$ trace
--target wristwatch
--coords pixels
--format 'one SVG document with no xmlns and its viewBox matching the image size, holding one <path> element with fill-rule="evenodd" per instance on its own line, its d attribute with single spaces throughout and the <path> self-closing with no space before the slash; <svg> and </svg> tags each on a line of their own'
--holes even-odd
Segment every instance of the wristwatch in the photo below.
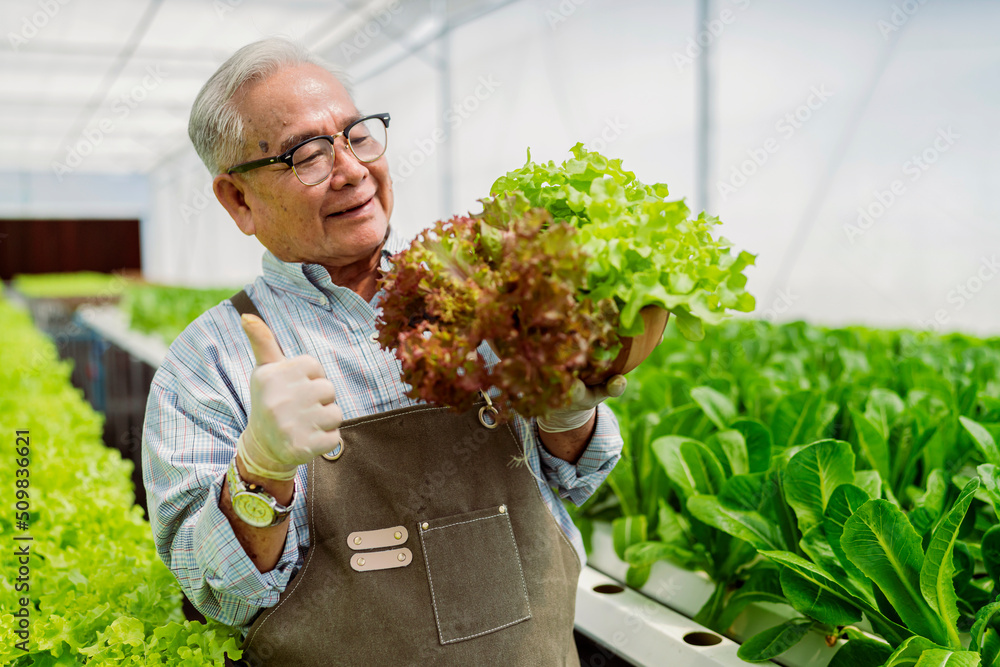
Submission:
<svg viewBox="0 0 1000 667">
<path fill-rule="evenodd" d="M 274 526 L 282 522 L 291 512 L 291 508 L 282 505 L 262 487 L 253 483 L 246 483 L 240 477 L 234 456 L 230 464 L 227 474 L 227 478 L 233 510 L 240 519 L 249 525 L 259 528 Z"/>
</svg>

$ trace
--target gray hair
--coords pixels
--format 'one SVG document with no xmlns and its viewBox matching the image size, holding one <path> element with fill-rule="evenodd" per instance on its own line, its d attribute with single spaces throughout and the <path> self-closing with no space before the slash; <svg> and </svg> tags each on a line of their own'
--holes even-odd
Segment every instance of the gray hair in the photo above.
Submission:
<svg viewBox="0 0 1000 667">
<path fill-rule="evenodd" d="M 246 84 L 264 79 L 284 67 L 306 64 L 316 65 L 330 72 L 351 92 L 345 75 L 327 62 L 300 45 L 283 38 L 272 37 L 249 44 L 241 48 L 222 64 L 201 89 L 194 102 L 189 119 L 188 133 L 197 153 L 214 177 L 241 160 L 245 154 L 244 120 L 232 99 L 239 89 Z"/>
</svg>

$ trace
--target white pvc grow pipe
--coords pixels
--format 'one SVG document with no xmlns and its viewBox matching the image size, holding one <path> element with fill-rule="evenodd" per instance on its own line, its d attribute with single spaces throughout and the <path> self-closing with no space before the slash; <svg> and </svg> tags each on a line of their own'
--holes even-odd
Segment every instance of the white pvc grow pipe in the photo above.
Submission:
<svg viewBox="0 0 1000 667">
<path fill-rule="evenodd" d="M 666 561 L 659 561 L 653 565 L 650 578 L 640 592 L 691 619 L 712 594 L 713 584 L 705 573 L 686 570 Z M 789 606 L 764 603 L 751 603 L 731 626 L 729 635 L 741 642 L 761 631 L 800 615 Z M 839 641 L 831 648 L 822 633 L 814 630 L 788 651 L 775 658 L 773 662 L 788 667 L 826 667 L 843 641 Z M 624 582 L 628 565 L 617 557 L 613 547 L 611 524 L 604 522 L 595 522 L 592 551 L 588 558 L 588 566 L 620 582 Z M 751 664 L 739 660 L 735 663 L 744 666 Z"/>
<path fill-rule="evenodd" d="M 576 625 L 578 630 L 618 655 L 638 665 L 656 667 L 745 667 L 749 665 L 737 657 L 738 645 L 731 640 L 708 630 L 669 608 L 635 591 L 619 585 L 612 579 L 588 566 L 584 568 L 578 584 L 576 607 Z"/>
</svg>

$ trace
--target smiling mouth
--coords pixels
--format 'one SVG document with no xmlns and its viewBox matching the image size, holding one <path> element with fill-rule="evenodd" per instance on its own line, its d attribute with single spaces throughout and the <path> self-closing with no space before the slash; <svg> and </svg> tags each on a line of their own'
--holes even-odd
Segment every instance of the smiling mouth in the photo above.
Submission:
<svg viewBox="0 0 1000 667">
<path fill-rule="evenodd" d="M 330 217 L 334 217 L 350 213 L 358 210 L 362 208 L 372 201 L 373 197 L 372 197 L 367 200 L 356 206 L 330 215 Z"/>
</svg>

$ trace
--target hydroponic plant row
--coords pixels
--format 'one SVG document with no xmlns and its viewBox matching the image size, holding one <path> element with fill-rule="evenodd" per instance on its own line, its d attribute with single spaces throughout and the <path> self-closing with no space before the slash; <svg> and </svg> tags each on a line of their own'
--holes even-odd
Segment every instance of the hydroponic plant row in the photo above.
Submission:
<svg viewBox="0 0 1000 667">
<path fill-rule="evenodd" d="M 902 331 L 855 329 L 829 330 L 800 323 L 776 327 L 762 322 L 734 322 L 712 329 L 699 344 L 669 334 L 654 356 L 630 376 L 630 390 L 614 404 L 626 440 L 625 453 L 603 490 L 575 513 L 586 535 L 594 519 L 612 519 L 616 554 L 629 564 L 626 583 L 640 588 L 659 559 L 708 574 L 716 587 L 694 620 L 724 633 L 748 603 L 769 602 L 788 606 L 790 619 L 745 641 L 739 655 L 750 662 L 775 658 L 816 628 L 831 638 L 847 639 L 830 665 L 861 667 L 909 665 L 1000 665 L 1000 641 L 993 620 L 1000 608 L 1000 529 L 996 518 L 1000 504 L 1000 341 Z"/>
<path fill-rule="evenodd" d="M 101 442 L 102 419 L 69 383 L 70 365 L 60 361 L 51 342 L 35 330 L 28 315 L 0 298 L 0 383 L 0 430 L 13 440 L 15 431 L 28 431 L 31 449 L 22 475 L 14 464 L 0 466 L 0 489 L 13 490 L 17 480 L 26 480 L 30 509 L 25 526 L 17 526 L 13 511 L 0 512 L 0 542 L 14 544 L 13 535 L 30 536 L 30 576 L 15 589 L 17 572 L 6 566 L 0 570 L 0 664 L 18 667 L 66 665 L 164 665 L 188 667 L 223 666 L 223 651 L 238 658 L 237 632 L 226 626 L 185 621 L 181 609 L 182 594 L 173 576 L 157 556 L 148 524 L 135 503 L 130 481 L 131 464 Z M 28 610 L 28 639 L 14 633 L 21 629 L 13 614 Z"/>
</svg>

